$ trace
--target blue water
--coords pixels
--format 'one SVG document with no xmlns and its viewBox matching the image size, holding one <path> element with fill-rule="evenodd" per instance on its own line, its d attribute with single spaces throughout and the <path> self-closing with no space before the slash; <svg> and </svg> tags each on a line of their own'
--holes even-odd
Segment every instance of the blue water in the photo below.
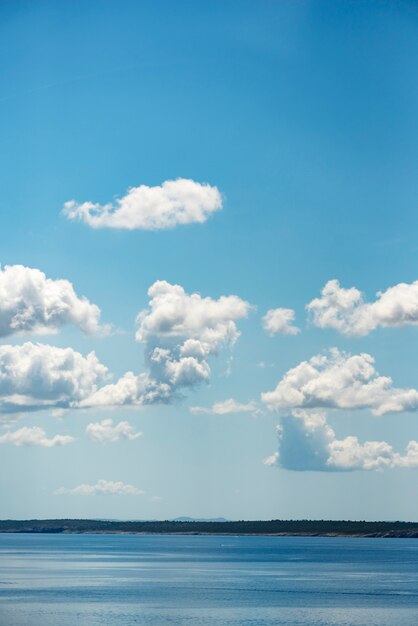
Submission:
<svg viewBox="0 0 418 626">
<path fill-rule="evenodd" d="M 97 535 L 30 535 L 0 534 L 0 626 L 128 626 L 140 624 L 148 626 L 184 625 L 195 626 L 273 626 L 418 626 L 418 540 L 317 538 Z"/>
</svg>

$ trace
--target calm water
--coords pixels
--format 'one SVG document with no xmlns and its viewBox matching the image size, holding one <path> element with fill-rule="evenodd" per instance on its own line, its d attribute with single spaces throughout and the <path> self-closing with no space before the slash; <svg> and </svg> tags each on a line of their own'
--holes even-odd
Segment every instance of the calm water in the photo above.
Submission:
<svg viewBox="0 0 418 626">
<path fill-rule="evenodd" d="M 200 626 L 269 626 L 273 625 L 300 626 L 416 626 L 418 622 L 418 540 L 245 537 L 79 535 L 0 535 L 0 626 L 124 626 L 142 624 L 149 626 L 181 625 Z"/>
</svg>

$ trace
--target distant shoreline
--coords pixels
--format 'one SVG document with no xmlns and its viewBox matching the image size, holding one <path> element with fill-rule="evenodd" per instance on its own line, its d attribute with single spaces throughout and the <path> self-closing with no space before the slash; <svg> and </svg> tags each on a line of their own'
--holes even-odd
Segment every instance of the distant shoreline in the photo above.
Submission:
<svg viewBox="0 0 418 626">
<path fill-rule="evenodd" d="M 383 538 L 418 538 L 418 522 L 375 522 L 353 521 L 313 520 L 226 521 L 118 521 L 62 519 L 51 519 L 49 520 L 0 520 L 0 533 L 33 534 L 105 534 L 136 535 L 186 535 L 217 536 L 324 537 Z"/>
</svg>

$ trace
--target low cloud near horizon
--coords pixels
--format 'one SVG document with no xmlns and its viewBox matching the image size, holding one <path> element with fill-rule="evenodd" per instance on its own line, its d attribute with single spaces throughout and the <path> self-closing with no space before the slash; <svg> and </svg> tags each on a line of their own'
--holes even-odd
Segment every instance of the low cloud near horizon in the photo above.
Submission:
<svg viewBox="0 0 418 626">
<path fill-rule="evenodd" d="M 246 403 L 241 403 L 231 398 L 215 403 L 211 407 L 191 406 L 189 410 L 193 414 L 197 415 L 201 414 L 224 415 L 240 413 L 250 413 L 254 415 L 258 414 L 261 412 L 258 406 L 253 400 Z"/>
<path fill-rule="evenodd" d="M 105 419 L 95 423 L 89 423 L 86 428 L 86 432 L 88 436 L 93 442 L 100 443 L 115 443 L 123 439 L 130 441 L 133 441 L 143 436 L 143 433 L 135 430 L 133 426 L 126 421 L 122 421 L 114 425 L 112 419 Z"/>
<path fill-rule="evenodd" d="M 48 438 L 45 431 L 39 427 L 36 426 L 32 427 L 23 427 L 15 431 L 8 431 L 4 434 L 0 436 L 0 444 L 10 444 L 18 447 L 25 446 L 38 446 L 46 448 L 67 445 L 74 442 L 75 438 L 69 435 L 58 435 Z"/>
<path fill-rule="evenodd" d="M 145 492 L 137 487 L 129 484 L 126 484 L 121 481 L 111 481 L 100 479 L 94 484 L 83 483 L 73 488 L 67 488 L 61 487 L 52 493 L 54 495 L 59 496 L 63 495 L 80 496 L 89 496 L 108 495 L 117 496 L 121 495 L 126 496 L 136 496 L 143 495 Z"/>
</svg>

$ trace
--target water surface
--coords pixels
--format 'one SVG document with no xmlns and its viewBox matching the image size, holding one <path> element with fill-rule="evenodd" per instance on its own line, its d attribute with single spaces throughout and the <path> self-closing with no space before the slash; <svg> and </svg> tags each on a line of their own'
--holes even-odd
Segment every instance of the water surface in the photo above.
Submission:
<svg viewBox="0 0 418 626">
<path fill-rule="evenodd" d="M 0 626 L 129 626 L 139 624 L 146 626 L 186 625 L 195 626 L 416 626 L 418 622 L 418 539 L 374 539 L 202 536 L 0 534 Z"/>
</svg>

